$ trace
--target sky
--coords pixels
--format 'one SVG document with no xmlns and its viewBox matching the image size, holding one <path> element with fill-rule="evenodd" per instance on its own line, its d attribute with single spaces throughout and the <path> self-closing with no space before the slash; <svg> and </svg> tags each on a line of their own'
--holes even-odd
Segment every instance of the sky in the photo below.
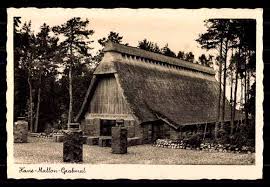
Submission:
<svg viewBox="0 0 270 187">
<path fill-rule="evenodd" d="M 83 19 L 87 18 L 90 22 L 87 28 L 94 30 L 94 34 L 90 38 L 95 41 L 91 45 L 94 49 L 93 54 L 102 47 L 97 42 L 98 39 L 108 36 L 110 31 L 118 32 L 123 38 L 123 43 L 127 43 L 131 46 L 137 46 L 139 41 L 143 40 L 144 38 L 158 44 L 158 46 L 163 47 L 168 44 L 169 48 L 177 54 L 179 50 L 186 52 L 193 52 L 196 60 L 203 53 L 208 54 L 207 50 L 201 49 L 199 44 L 195 41 L 199 36 L 199 34 L 205 32 L 206 28 L 203 21 L 210 17 L 196 15 L 196 13 L 187 14 L 180 11 L 166 10 L 156 10 L 146 11 L 142 9 L 137 10 L 131 9 L 90 9 L 81 14 L 70 14 L 69 12 L 57 11 L 52 12 L 44 11 L 30 11 L 23 15 L 21 19 L 22 23 L 32 20 L 32 28 L 35 32 L 39 31 L 40 27 L 44 22 L 50 26 L 56 26 L 64 23 L 69 19 L 75 16 L 79 16 Z M 215 54 L 215 50 L 210 53 Z"/>
</svg>

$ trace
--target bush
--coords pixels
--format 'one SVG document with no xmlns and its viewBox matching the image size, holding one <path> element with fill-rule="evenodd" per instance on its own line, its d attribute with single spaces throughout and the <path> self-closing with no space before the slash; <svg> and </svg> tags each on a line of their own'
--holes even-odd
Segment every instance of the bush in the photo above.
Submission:
<svg viewBox="0 0 270 187">
<path fill-rule="evenodd" d="M 246 143 L 246 145 L 251 147 L 255 147 L 255 139 L 248 139 Z"/>
<path fill-rule="evenodd" d="M 210 139 L 208 140 L 214 139 L 214 137 L 211 132 L 206 132 L 205 135 L 205 139 Z"/>
<path fill-rule="evenodd" d="M 199 147 L 200 147 L 200 145 L 202 142 L 203 138 L 203 134 L 202 133 L 198 133 L 196 134 L 195 134 L 189 137 L 184 139 L 184 142 L 194 148 Z"/>
<path fill-rule="evenodd" d="M 45 134 L 47 135 L 51 134 L 54 130 L 55 129 L 51 127 L 47 127 L 44 131 Z"/>
<path fill-rule="evenodd" d="M 219 129 L 217 133 L 218 133 L 218 134 L 217 138 L 216 143 L 222 144 L 226 144 L 230 143 L 230 137 L 228 133 L 223 129 Z"/>
<path fill-rule="evenodd" d="M 239 126 L 239 130 L 230 137 L 230 143 L 238 146 L 239 147 L 244 146 L 248 146 L 255 147 L 255 139 L 254 134 L 255 136 L 255 131 L 253 131 L 253 134 L 251 133 L 249 128 L 248 125 L 244 124 L 242 124 Z"/>
<path fill-rule="evenodd" d="M 236 135 L 235 133 L 233 140 L 232 138 L 232 143 L 238 146 L 239 147 L 240 147 L 247 144 L 247 137 L 241 133 L 237 133 Z"/>
</svg>

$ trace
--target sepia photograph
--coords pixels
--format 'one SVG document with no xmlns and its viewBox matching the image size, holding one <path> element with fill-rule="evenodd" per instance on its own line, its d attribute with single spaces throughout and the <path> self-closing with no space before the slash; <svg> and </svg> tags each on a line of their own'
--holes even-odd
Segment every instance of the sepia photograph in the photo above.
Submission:
<svg viewBox="0 0 270 187">
<path fill-rule="evenodd" d="M 199 9 L 195 10 L 175 9 L 72 9 L 52 8 L 44 9 L 26 8 L 16 9 L 11 7 L 8 11 L 8 40 L 7 44 L 8 58 L 7 76 L 8 84 L 7 100 L 8 158 L 8 175 L 12 178 L 100 178 L 113 178 L 198 179 L 202 178 L 257 179 L 262 177 L 262 152 L 263 146 L 262 133 L 263 125 L 262 112 L 263 92 L 262 81 L 263 77 L 262 44 L 262 9 Z"/>
</svg>

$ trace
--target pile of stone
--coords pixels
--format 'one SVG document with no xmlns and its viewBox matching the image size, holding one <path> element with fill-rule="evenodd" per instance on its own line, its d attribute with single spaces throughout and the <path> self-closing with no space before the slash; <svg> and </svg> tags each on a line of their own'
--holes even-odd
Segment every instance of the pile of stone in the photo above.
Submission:
<svg viewBox="0 0 270 187">
<path fill-rule="evenodd" d="M 201 144 L 200 145 L 200 150 L 212 152 L 223 152 L 242 153 L 249 153 L 255 152 L 255 151 L 254 147 L 248 146 L 240 146 L 228 144 L 219 144 L 207 143 L 203 143 Z"/>
<path fill-rule="evenodd" d="M 29 137 L 39 137 L 40 135 L 40 133 L 36 133 L 30 132 L 28 134 Z"/>
<path fill-rule="evenodd" d="M 51 134 L 42 133 L 38 133 L 34 136 L 40 138 L 51 138 L 54 136 Z"/>
<path fill-rule="evenodd" d="M 111 141 L 113 139 L 109 136 L 100 136 L 98 142 L 98 146 L 103 147 L 111 147 Z"/>
<path fill-rule="evenodd" d="M 34 137 L 48 139 L 52 139 L 56 142 L 63 142 L 63 136 L 64 138 L 63 131 L 64 130 L 60 130 L 56 129 L 54 130 L 50 133 L 44 133 L 46 132 L 38 133 L 29 133 L 29 136 Z"/>
<path fill-rule="evenodd" d="M 254 147 L 246 146 L 242 146 L 240 147 L 235 145 L 225 144 L 204 143 L 201 143 L 199 147 L 194 147 L 186 143 L 183 140 L 177 141 L 166 139 L 157 139 L 153 146 L 158 147 L 168 148 L 177 149 L 191 149 L 204 151 L 213 152 L 220 152 L 227 153 L 225 152 L 240 153 L 247 153 L 249 154 L 255 152 L 255 151 Z"/>
<path fill-rule="evenodd" d="M 62 130 L 53 130 L 52 134 L 51 132 L 50 134 L 52 138 L 53 136 L 54 142 L 63 142 L 64 140 L 64 131 Z"/>
<path fill-rule="evenodd" d="M 64 134 L 64 130 L 60 129 L 54 129 L 51 134 L 53 135 L 56 134 L 60 134 L 58 135 L 62 134 L 63 135 Z"/>
<path fill-rule="evenodd" d="M 168 139 L 157 139 L 155 143 L 154 142 L 153 146 L 158 147 L 168 148 L 179 149 L 185 149 L 189 147 L 189 146 L 182 141 L 175 141 Z"/>
</svg>

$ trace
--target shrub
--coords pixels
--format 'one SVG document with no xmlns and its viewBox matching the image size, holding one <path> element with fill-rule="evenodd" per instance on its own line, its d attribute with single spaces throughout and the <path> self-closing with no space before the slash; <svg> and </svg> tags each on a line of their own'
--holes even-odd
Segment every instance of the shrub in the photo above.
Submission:
<svg viewBox="0 0 270 187">
<path fill-rule="evenodd" d="M 250 130 L 248 126 L 249 125 L 244 124 L 240 124 L 238 131 L 235 133 L 234 134 L 234 135 L 230 137 L 231 139 L 231 144 L 237 145 L 239 147 L 244 146 L 248 146 L 255 147 L 255 136 L 254 138 L 255 132 L 253 132 L 253 137 L 249 134 L 252 134 L 248 131 Z"/>
<path fill-rule="evenodd" d="M 241 133 L 237 133 L 233 136 L 232 143 L 232 144 L 237 145 L 239 147 L 240 147 L 247 144 L 247 137 Z"/>
<path fill-rule="evenodd" d="M 246 143 L 246 145 L 251 147 L 255 147 L 255 139 L 248 139 Z"/>
<path fill-rule="evenodd" d="M 219 129 L 218 132 L 217 143 L 221 144 L 225 144 L 230 143 L 230 137 L 228 133 L 228 132 L 223 129 Z"/>
<path fill-rule="evenodd" d="M 47 127 L 44 131 L 45 134 L 48 135 L 52 133 L 54 129 L 55 128 L 49 127 Z"/>
<path fill-rule="evenodd" d="M 214 138 L 211 132 L 206 132 L 205 135 L 205 139 L 209 139 L 210 140 Z"/>
<path fill-rule="evenodd" d="M 199 133 L 195 134 L 189 137 L 184 139 L 184 142 L 192 147 L 200 147 L 200 145 L 202 142 L 203 138 L 203 134 L 202 133 Z"/>
</svg>

